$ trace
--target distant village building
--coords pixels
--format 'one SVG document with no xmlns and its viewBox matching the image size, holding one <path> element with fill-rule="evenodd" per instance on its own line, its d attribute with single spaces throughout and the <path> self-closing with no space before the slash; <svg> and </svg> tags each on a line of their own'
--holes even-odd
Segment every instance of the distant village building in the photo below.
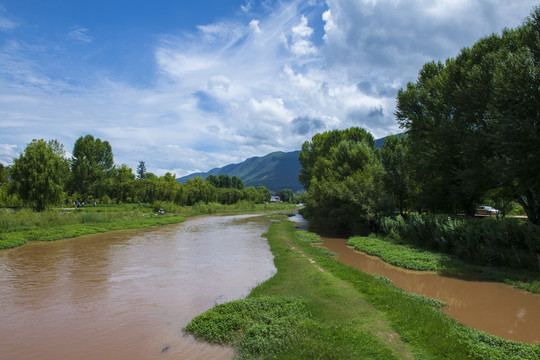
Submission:
<svg viewBox="0 0 540 360">
<path fill-rule="evenodd" d="M 273 203 L 280 203 L 281 201 L 280 197 L 276 195 L 272 196 L 271 197 L 270 202 Z"/>
</svg>

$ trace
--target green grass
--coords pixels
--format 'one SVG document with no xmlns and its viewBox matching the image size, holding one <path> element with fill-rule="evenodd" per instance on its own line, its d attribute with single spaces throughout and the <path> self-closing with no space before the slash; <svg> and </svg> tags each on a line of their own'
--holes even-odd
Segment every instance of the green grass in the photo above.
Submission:
<svg viewBox="0 0 540 360">
<path fill-rule="evenodd" d="M 286 222 L 272 222 L 267 235 L 278 271 L 273 277 L 255 288 L 247 298 L 218 306 L 194 319 L 184 330 L 210 342 L 230 344 L 236 348 L 238 358 L 275 359 L 489 359 L 540 359 L 540 347 L 509 341 L 464 327 L 439 311 L 438 307 L 442 305 L 424 297 L 412 296 L 395 287 L 385 278 L 369 275 L 341 263 L 332 257 L 320 252 L 311 242 L 300 240 L 311 235 L 296 235 L 293 224 Z"/>
<path fill-rule="evenodd" d="M 442 269 L 445 264 L 452 260 L 448 255 L 417 249 L 408 245 L 400 245 L 387 241 L 383 241 L 373 236 L 367 237 L 357 237 L 350 238 L 347 244 L 354 247 L 354 249 L 364 252 L 370 255 L 378 256 L 383 260 L 394 265 L 409 269 L 418 270 L 429 270 L 436 271 Z"/>
<path fill-rule="evenodd" d="M 229 214 L 289 210 L 296 207 L 292 204 L 256 204 L 244 202 L 232 205 L 210 204 L 199 204 L 189 207 L 184 207 L 171 203 L 162 202 L 153 205 L 145 204 L 127 204 L 108 206 L 87 207 L 74 209 L 52 209 L 42 212 L 37 212 L 27 209 L 16 210 L 18 211 L 0 209 L 0 249 L 11 248 L 22 245 L 30 241 L 49 241 L 115 230 L 135 229 L 172 224 L 185 221 L 187 217 L 208 214 Z M 159 209 L 165 209 L 165 215 L 156 214 Z"/>
<path fill-rule="evenodd" d="M 384 261 L 391 264 L 408 269 L 425 271 L 426 270 L 436 271 L 446 275 L 461 277 L 472 277 L 490 281 L 495 281 L 507 283 L 515 287 L 535 293 L 540 293 L 540 277 L 537 271 L 519 270 L 509 268 L 489 267 L 469 264 L 461 260 L 447 254 L 416 248 L 412 245 L 400 244 L 395 239 L 372 234 L 368 237 L 354 237 L 350 238 L 347 244 L 354 247 L 354 249 L 380 258 Z"/>
</svg>

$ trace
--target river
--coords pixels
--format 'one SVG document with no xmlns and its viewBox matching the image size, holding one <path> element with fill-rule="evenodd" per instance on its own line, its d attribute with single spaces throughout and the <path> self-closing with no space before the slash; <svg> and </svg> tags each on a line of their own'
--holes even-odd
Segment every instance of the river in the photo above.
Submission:
<svg viewBox="0 0 540 360">
<path fill-rule="evenodd" d="M 269 228 L 267 223 L 253 216 L 236 216 L 192 218 L 181 224 L 152 229 L 112 232 L 44 243 L 36 241 L 14 249 L 0 251 L 0 359 L 10 360 L 51 359 L 230 359 L 233 353 L 232 349 L 198 342 L 180 331 L 192 318 L 219 303 L 245 297 L 252 287 L 272 276 L 276 271 L 267 241 L 260 236 Z"/>
<path fill-rule="evenodd" d="M 508 285 L 494 282 L 472 281 L 443 276 L 433 272 L 413 271 L 404 269 L 388 264 L 376 257 L 357 251 L 346 245 L 347 239 L 326 237 L 322 236 L 323 245 L 336 254 L 339 261 L 368 273 L 384 276 L 391 280 L 395 285 L 406 291 L 427 296 L 441 300 L 448 304 L 442 311 L 463 324 L 507 339 L 534 344 L 540 344 L 540 295 L 527 292 L 513 288 Z M 298 227 L 307 230 L 310 225 L 299 215 L 289 218 L 298 223 Z"/>
</svg>

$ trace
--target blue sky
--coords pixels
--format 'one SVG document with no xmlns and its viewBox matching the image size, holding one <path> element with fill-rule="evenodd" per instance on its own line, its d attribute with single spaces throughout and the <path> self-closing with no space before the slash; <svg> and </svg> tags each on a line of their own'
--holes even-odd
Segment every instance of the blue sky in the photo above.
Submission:
<svg viewBox="0 0 540 360">
<path fill-rule="evenodd" d="M 69 155 L 77 138 L 89 134 L 111 142 L 116 164 L 126 164 L 135 169 L 139 161 L 145 161 L 148 170 L 159 175 L 170 172 L 180 176 L 242 161 L 251 156 L 262 156 L 273 151 L 294 151 L 318 132 L 360 125 L 377 138 L 400 132 L 394 117 L 396 92 L 410 81 L 415 81 L 420 67 L 426 62 L 455 56 L 462 47 L 471 45 L 481 37 L 521 23 L 535 5 L 535 1 L 473 0 L 316 0 L 297 1 L 255 0 L 143 1 L 0 0 L 0 162 L 8 166 L 32 139 L 58 139 Z"/>
</svg>

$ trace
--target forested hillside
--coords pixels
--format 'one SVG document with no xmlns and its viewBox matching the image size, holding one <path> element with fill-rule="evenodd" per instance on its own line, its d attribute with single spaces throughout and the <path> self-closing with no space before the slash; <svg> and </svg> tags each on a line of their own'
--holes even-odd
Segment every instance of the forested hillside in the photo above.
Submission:
<svg viewBox="0 0 540 360">
<path fill-rule="evenodd" d="M 215 168 L 205 173 L 195 173 L 179 178 L 178 181 L 184 183 L 189 179 L 197 177 L 201 177 L 205 179 L 210 175 L 218 175 L 223 174 L 231 176 L 236 176 L 242 179 L 246 187 L 252 186 L 256 187 L 263 186 L 274 192 L 284 189 L 291 189 L 294 193 L 303 190 L 303 187 L 298 180 L 298 175 L 300 171 L 300 164 L 298 160 L 299 151 L 291 152 L 274 152 L 262 157 L 253 157 L 237 164 L 232 164 L 219 168 Z"/>
</svg>

